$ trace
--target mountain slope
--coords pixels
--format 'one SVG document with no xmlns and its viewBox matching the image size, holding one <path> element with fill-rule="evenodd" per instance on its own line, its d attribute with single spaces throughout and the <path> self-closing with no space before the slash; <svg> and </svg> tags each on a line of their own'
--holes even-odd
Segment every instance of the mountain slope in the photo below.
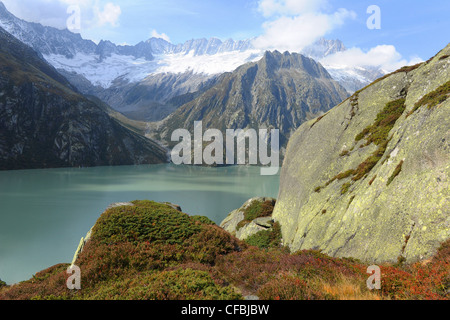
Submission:
<svg viewBox="0 0 450 320">
<path fill-rule="evenodd" d="M 194 216 L 181 212 L 180 207 L 173 204 L 142 200 L 123 203 L 111 204 L 100 216 L 95 224 L 81 240 L 71 263 L 60 263 L 38 272 L 30 279 L 11 285 L 0 282 L 0 300 L 166 300 L 280 300 L 449 300 L 450 284 L 448 277 L 450 262 L 450 242 L 445 243 L 427 264 L 418 263 L 401 267 L 384 264 L 379 266 L 382 273 L 382 290 L 371 290 L 366 287 L 368 265 L 352 259 L 337 259 L 313 250 L 298 251 L 290 253 L 274 241 L 266 245 L 264 240 L 267 230 L 260 231 L 255 238 L 241 241 L 203 216 Z M 163 306 L 161 310 L 169 318 L 179 318 L 181 308 L 167 308 Z M 268 209 L 262 207 L 256 208 L 250 205 L 252 215 L 260 214 Z M 278 318 L 287 318 L 292 315 L 291 309 L 281 315 L 278 308 L 277 312 Z M 77 283 L 77 275 L 81 269 L 80 290 L 73 290 Z M 67 269 L 77 272 L 69 278 Z"/>
<path fill-rule="evenodd" d="M 51 66 L 41 59 L 37 53 L 0 28 L 0 169 L 17 169 L 74 166 L 115 165 L 149 163 L 161 163 L 166 161 L 166 150 L 155 143 L 125 128 L 117 121 L 113 119 L 99 106 L 81 95 Z"/>
<path fill-rule="evenodd" d="M 95 95 L 115 109 L 128 117 L 135 120 L 150 121 L 159 121 L 165 118 L 177 109 L 181 105 L 175 102 L 176 98 L 188 94 L 194 93 L 211 84 L 217 76 L 207 76 L 203 74 L 197 74 L 192 72 L 181 73 L 163 73 L 150 76 L 139 82 L 135 83 L 126 83 L 115 85 L 107 89 L 100 88 L 92 88 L 88 90 L 89 94 Z"/>
<path fill-rule="evenodd" d="M 23 42 L 29 45 L 38 52 L 84 94 L 98 97 L 118 111 L 135 120 L 142 121 L 160 121 L 179 107 L 168 100 L 180 95 L 190 94 L 203 89 L 217 77 L 226 72 L 232 72 L 237 68 L 247 63 L 259 61 L 264 55 L 264 50 L 254 48 L 252 39 L 237 41 L 230 39 L 223 41 L 215 38 L 207 39 L 193 39 L 180 44 L 174 44 L 159 38 L 152 38 L 134 45 L 117 45 L 109 41 L 102 41 L 97 44 L 67 30 L 62 30 L 24 21 L 11 14 L 0 1 L 0 25 Z M 366 85 L 383 74 L 376 70 L 370 70 L 366 68 L 347 68 L 343 66 L 325 66 L 333 78 L 339 82 L 347 91 L 352 92 Z M 321 39 L 301 52 L 317 61 L 335 53 L 347 50 L 340 40 Z"/>
<path fill-rule="evenodd" d="M 179 128 L 191 130 L 195 121 L 202 120 L 204 128 L 215 128 L 223 132 L 227 129 L 242 129 L 251 128 L 255 129 L 272 128 L 280 129 L 280 144 L 284 147 L 291 133 L 305 121 L 327 111 L 347 97 L 346 91 L 332 79 L 324 68 L 313 60 L 298 54 L 282 53 L 276 52 L 267 52 L 260 61 L 243 65 L 231 73 L 226 73 L 216 80 L 216 84 L 202 93 L 195 99 L 185 104 L 160 124 L 162 140 L 168 142 L 172 131 Z"/>
<path fill-rule="evenodd" d="M 349 257 L 378 262 L 415 261 L 429 257 L 435 252 L 439 244 L 450 238 L 450 187 L 449 183 L 450 169 L 450 98 L 450 44 L 436 56 L 422 64 L 398 70 L 358 92 L 322 117 L 308 122 L 301 126 L 290 140 L 282 171 L 279 196 L 273 215 L 274 219 L 281 224 L 284 242 L 294 250 L 315 248 L 333 256 Z"/>
</svg>

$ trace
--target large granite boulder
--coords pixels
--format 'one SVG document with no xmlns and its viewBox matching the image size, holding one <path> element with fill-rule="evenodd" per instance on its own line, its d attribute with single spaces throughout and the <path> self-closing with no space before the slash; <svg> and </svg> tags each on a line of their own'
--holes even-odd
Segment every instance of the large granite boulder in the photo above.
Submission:
<svg viewBox="0 0 450 320">
<path fill-rule="evenodd" d="M 317 249 L 333 256 L 358 258 L 365 261 L 380 262 L 415 261 L 429 257 L 434 253 L 441 243 L 450 238 L 450 97 L 450 44 L 427 62 L 392 73 L 358 92 L 323 116 L 302 125 L 290 139 L 281 175 L 280 191 L 273 215 L 274 220 L 280 223 L 284 242 L 294 251 L 305 249 Z"/>
<path fill-rule="evenodd" d="M 271 214 L 276 201 L 274 198 L 264 197 L 256 197 L 246 201 L 241 207 L 233 211 L 221 222 L 220 226 L 227 231 L 241 240 L 244 240 L 253 235 L 261 231 L 272 229 L 273 221 Z M 249 219 L 249 214 L 253 217 Z"/>
</svg>

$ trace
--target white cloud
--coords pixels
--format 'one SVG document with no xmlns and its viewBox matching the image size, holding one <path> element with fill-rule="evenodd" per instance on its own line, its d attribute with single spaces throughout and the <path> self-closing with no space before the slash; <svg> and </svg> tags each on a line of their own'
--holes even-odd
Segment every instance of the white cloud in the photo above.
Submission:
<svg viewBox="0 0 450 320">
<path fill-rule="evenodd" d="M 264 34 L 256 38 L 254 42 L 255 47 L 262 49 L 269 50 L 291 51 L 298 52 L 318 39 L 324 36 L 331 31 L 344 24 L 347 19 L 353 19 L 357 16 L 354 12 L 346 9 L 340 9 L 334 13 L 330 14 L 323 13 L 317 10 L 325 4 L 325 1 L 313 1 L 303 0 L 299 1 L 287 0 L 263 0 L 260 4 L 260 10 L 265 16 L 272 15 L 276 15 L 275 20 L 267 21 L 263 26 L 264 30 Z M 288 11 L 290 14 L 283 14 Z"/>
<path fill-rule="evenodd" d="M 159 34 L 154 28 L 151 33 L 151 37 L 158 38 L 160 38 L 168 42 L 170 42 L 170 40 L 169 35 L 168 37 L 165 33 Z"/>
<path fill-rule="evenodd" d="M 371 67 L 379 67 L 388 72 L 396 70 L 403 66 L 416 64 L 423 61 L 423 60 L 418 57 L 411 57 L 410 60 L 404 59 L 400 53 L 396 49 L 394 45 L 379 45 L 365 52 L 359 48 L 352 48 L 343 52 L 339 52 L 322 59 L 321 63 L 325 65 L 339 66 L 345 66 L 356 67 L 360 66 Z"/>
<path fill-rule="evenodd" d="M 96 14 L 98 21 L 98 25 L 101 26 L 106 25 L 104 24 L 109 24 L 114 27 L 118 25 L 118 21 L 120 16 L 122 12 L 120 6 L 109 2 L 104 6 L 103 11 L 100 11 L 98 7 L 94 7 L 94 11 Z"/>
<path fill-rule="evenodd" d="M 34 0 L 24 0 L 20 1 L 14 0 L 1 0 L 9 11 L 16 16 L 27 21 L 40 23 L 61 29 L 65 28 L 67 16 L 62 14 L 66 12 L 67 5 L 57 0 L 38 1 Z"/>
<path fill-rule="evenodd" d="M 289 16 L 294 15 L 298 15 L 310 12 L 318 12 L 319 10 L 327 5 L 327 0 L 317 0 L 313 1 L 309 0 L 261 0 L 259 3 L 258 10 L 262 13 L 264 17 L 270 17 L 276 15 L 285 15 Z"/>
<path fill-rule="evenodd" d="M 111 2 L 105 3 L 105 1 L 95 0 L 7 0 L 0 0 L 3 1 L 8 10 L 18 17 L 25 20 L 40 23 L 44 25 L 63 29 L 67 27 L 66 23 L 70 15 L 66 10 L 71 6 L 76 6 L 80 8 L 82 29 L 110 25 L 114 27 L 118 26 L 119 19 L 122 12 L 120 6 Z"/>
<path fill-rule="evenodd" d="M 311 44 L 328 33 L 345 24 L 348 20 L 356 18 L 356 13 L 343 8 L 339 9 L 333 13 L 329 13 L 329 0 L 260 0 L 258 4 L 258 11 L 268 20 L 263 24 L 264 33 L 253 41 L 256 48 L 267 50 L 273 50 L 299 52 L 305 47 Z M 327 57 L 320 62 L 326 66 L 341 67 L 372 67 L 381 68 L 387 72 L 393 71 L 403 66 L 416 64 L 423 61 L 418 57 L 412 57 L 408 60 L 403 58 L 393 45 L 379 45 L 365 52 L 359 48 L 352 48 Z"/>
<path fill-rule="evenodd" d="M 67 5 L 72 5 L 87 6 L 92 5 L 92 0 L 57 0 L 57 1 Z M 47 2 L 49 2 L 48 0 Z"/>
</svg>

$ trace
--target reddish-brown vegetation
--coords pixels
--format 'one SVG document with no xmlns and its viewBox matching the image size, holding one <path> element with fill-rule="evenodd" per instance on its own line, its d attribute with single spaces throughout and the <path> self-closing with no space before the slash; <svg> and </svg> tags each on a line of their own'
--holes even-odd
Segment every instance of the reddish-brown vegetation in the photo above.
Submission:
<svg viewBox="0 0 450 320">
<path fill-rule="evenodd" d="M 443 244 L 435 256 L 424 262 L 406 265 L 381 265 L 381 290 L 370 291 L 366 285 L 368 265 L 352 259 L 332 258 L 318 251 L 311 250 L 292 253 L 275 242 L 271 248 L 261 249 L 240 241 L 218 227 L 176 211 L 168 206 L 151 202 L 135 202 L 135 207 L 110 209 L 102 216 L 94 229 L 92 238 L 87 244 L 76 262 L 82 272 L 81 290 L 69 290 L 66 286 L 68 264 L 59 264 L 37 273 L 32 279 L 13 286 L 0 286 L 0 299 L 177 299 L 221 299 L 234 300 L 250 294 L 269 300 L 340 299 L 448 299 L 450 287 L 450 240 Z M 173 231 L 170 236 L 160 232 L 167 228 Z M 146 222 L 145 227 L 133 225 L 137 221 Z M 152 221 L 167 225 L 154 226 Z M 113 234 L 110 230 L 121 230 Z"/>
</svg>

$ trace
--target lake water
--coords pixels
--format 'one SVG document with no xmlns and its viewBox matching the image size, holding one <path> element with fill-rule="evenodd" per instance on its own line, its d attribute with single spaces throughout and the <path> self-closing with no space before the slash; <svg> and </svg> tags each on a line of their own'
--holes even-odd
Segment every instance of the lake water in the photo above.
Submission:
<svg viewBox="0 0 450 320">
<path fill-rule="evenodd" d="M 112 203 L 146 199 L 161 202 L 169 202 L 180 205 L 183 211 L 191 215 L 204 215 L 219 224 L 231 211 L 239 207 L 248 199 L 257 196 L 278 197 L 279 175 L 271 176 L 261 176 L 259 167 L 241 166 L 215 168 L 166 165 L 156 165 L 84 168 L 7 171 L 0 172 L 0 279 L 10 284 L 29 279 L 37 272 L 59 263 L 70 263 L 80 240 L 94 224 L 103 211 Z"/>
</svg>

